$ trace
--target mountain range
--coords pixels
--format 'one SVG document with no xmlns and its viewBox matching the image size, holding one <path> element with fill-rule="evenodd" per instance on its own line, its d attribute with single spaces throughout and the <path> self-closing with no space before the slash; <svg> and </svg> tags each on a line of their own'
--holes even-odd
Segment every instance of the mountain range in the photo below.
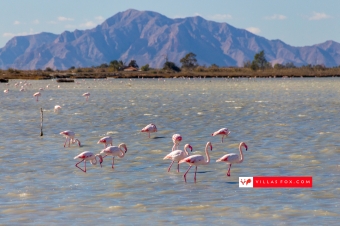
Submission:
<svg viewBox="0 0 340 227">
<path fill-rule="evenodd" d="M 255 54 L 264 49 L 266 59 L 273 65 L 277 63 L 283 64 L 292 63 L 297 66 L 310 64 L 315 65 L 319 64 L 328 67 L 340 66 L 340 44 L 333 41 L 327 41 L 323 43 L 310 46 L 296 47 L 287 44 L 280 40 L 270 40 L 252 33 L 244 29 L 238 29 L 226 23 L 222 23 L 206 20 L 200 16 L 172 19 L 158 13 L 150 11 L 141 11 L 130 9 L 116 14 L 94 28 L 86 30 L 65 31 L 59 35 L 45 32 L 39 34 L 14 37 L 8 41 L 4 47 L 0 49 L 0 68 L 5 69 L 9 68 L 34 70 L 49 67 L 53 69 L 67 69 L 71 67 L 86 67 L 97 66 L 103 63 L 108 63 L 113 60 L 121 60 L 126 63 L 135 60 L 139 66 L 147 64 L 154 68 L 162 68 L 166 58 L 180 66 L 180 59 L 190 52 L 195 53 L 198 64 L 209 66 L 213 64 L 220 66 L 243 66 L 244 62 L 253 60 Z"/>
</svg>

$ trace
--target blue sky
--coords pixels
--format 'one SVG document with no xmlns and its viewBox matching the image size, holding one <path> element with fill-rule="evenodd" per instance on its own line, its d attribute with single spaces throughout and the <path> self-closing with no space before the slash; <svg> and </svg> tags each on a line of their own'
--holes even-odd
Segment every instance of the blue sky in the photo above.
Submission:
<svg viewBox="0 0 340 227">
<path fill-rule="evenodd" d="M 198 15 L 208 20 L 219 22 L 225 22 L 237 28 L 245 29 L 270 40 L 279 39 L 292 46 L 306 46 L 321 43 L 328 40 L 332 40 L 340 43 L 340 34 L 339 30 L 340 24 L 340 0 L 259 0 L 255 1 L 251 0 L 175 0 L 168 1 L 162 0 L 85 0 L 78 1 L 74 0 L 0 0 L 0 6 L 1 10 L 0 17 L 1 24 L 0 29 L 0 48 L 4 47 L 7 42 L 14 36 L 34 34 L 42 32 L 48 32 L 59 34 L 66 30 L 71 31 L 89 29 L 94 27 L 115 14 L 130 9 L 153 11 L 164 15 L 170 18 L 179 18 L 190 17 Z"/>
</svg>

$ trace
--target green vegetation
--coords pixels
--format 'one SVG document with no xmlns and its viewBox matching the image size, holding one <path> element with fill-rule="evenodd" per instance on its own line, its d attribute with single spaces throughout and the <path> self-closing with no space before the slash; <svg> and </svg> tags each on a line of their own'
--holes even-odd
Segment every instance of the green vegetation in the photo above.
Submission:
<svg viewBox="0 0 340 227">
<path fill-rule="evenodd" d="M 235 77 L 308 77 L 340 77 L 340 66 L 336 67 L 328 68 L 322 65 L 306 65 L 298 67 L 292 63 L 280 64 L 278 63 L 273 66 L 266 60 L 264 51 L 260 51 L 254 55 L 253 61 L 245 61 L 243 67 L 224 67 L 213 64 L 209 66 L 201 65 L 197 63 L 196 55 L 191 52 L 185 55 L 180 61 L 182 67 L 179 67 L 173 62 L 166 60 L 161 69 L 150 68 L 149 64 L 144 65 L 137 71 L 132 72 L 123 71 L 130 66 L 139 68 L 136 60 L 131 60 L 127 66 L 120 60 L 113 60 L 108 63 L 103 63 L 97 66 L 82 68 L 73 66 L 66 70 L 54 70 L 48 66 L 45 70 L 38 69 L 36 70 L 20 70 L 9 68 L 6 70 L 0 70 L 0 79 L 41 79 L 64 78 L 105 78 L 109 77 L 122 78 L 155 78 L 159 77 L 163 78 L 178 77 L 226 77 L 230 78 Z"/>
</svg>

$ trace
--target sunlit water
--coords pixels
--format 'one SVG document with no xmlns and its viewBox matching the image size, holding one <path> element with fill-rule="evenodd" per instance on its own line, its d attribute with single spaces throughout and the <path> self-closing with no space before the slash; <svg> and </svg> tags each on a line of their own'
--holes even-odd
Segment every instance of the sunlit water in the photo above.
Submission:
<svg viewBox="0 0 340 227">
<path fill-rule="evenodd" d="M 7 225 L 338 225 L 340 220 L 340 145 L 339 117 L 340 107 L 340 80 L 336 78 L 313 79 L 259 79 L 255 80 L 241 79 L 139 79 L 79 80 L 75 83 L 57 83 L 53 81 L 27 81 L 32 84 L 27 91 L 21 92 L 13 85 L 21 80 L 11 80 L 9 86 L 1 84 L 0 102 L 1 106 L 0 119 L 1 138 L 0 143 L 0 186 L 1 200 L 0 224 Z M 170 161 L 162 158 L 172 150 L 171 136 L 176 133 L 182 134 L 181 150 L 186 143 L 190 143 L 194 149 L 192 154 L 204 154 L 205 143 L 212 141 L 211 164 L 198 167 L 197 183 L 193 183 L 194 168 L 187 174 L 187 184 L 182 177 L 189 165 L 180 164 L 180 173 L 176 172 L 176 164 L 167 172 Z M 238 176 L 313 176 L 313 188 L 299 189 L 246 189 L 238 187 Z M 104 145 L 96 143 L 104 135 L 112 135 L 115 145 L 124 142 L 128 148 L 125 158 L 115 158 L 115 169 L 111 168 L 111 157 L 104 158 L 103 169 L 98 165 L 94 166 L 87 162 L 87 174 L 76 168 L 74 157 L 84 151 L 100 152 Z M 230 178 L 226 176 L 227 164 L 214 162 L 226 153 L 238 153 L 238 144 L 242 141 L 246 142 L 249 149 L 244 152 L 244 163 L 233 165 Z M 64 139 L 59 133 L 67 129 L 73 130 L 83 146 L 79 148 L 76 144 L 63 148 Z M 226 126 L 232 133 L 221 144 L 221 137 L 212 137 L 211 133 Z M 156 123 L 158 130 L 150 138 L 139 130 L 150 123 Z M 44 110 L 43 137 L 40 136 L 40 107 Z M 38 103 L 32 96 L 40 87 L 44 89 Z M 59 115 L 52 110 L 57 104 L 63 107 Z M 86 92 L 92 93 L 88 101 L 81 95 Z M 6 95 L 3 91 L 7 87 L 10 91 Z"/>
</svg>

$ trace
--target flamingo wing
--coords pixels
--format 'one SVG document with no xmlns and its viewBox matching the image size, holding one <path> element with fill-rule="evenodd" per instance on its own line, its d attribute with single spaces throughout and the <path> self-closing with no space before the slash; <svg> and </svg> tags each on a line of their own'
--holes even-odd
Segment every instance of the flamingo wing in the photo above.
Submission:
<svg viewBox="0 0 340 227">
<path fill-rule="evenodd" d="M 180 161 L 179 160 L 179 164 L 184 163 L 182 162 L 186 162 L 190 165 L 198 165 L 204 162 L 204 157 L 201 155 L 192 155 L 190 156 L 185 158 Z"/>
<path fill-rule="evenodd" d="M 163 160 L 167 159 L 178 160 L 183 159 L 180 157 L 182 157 L 184 152 L 181 150 L 175 150 L 173 151 L 164 157 Z"/>
<path fill-rule="evenodd" d="M 220 159 L 216 160 L 216 162 L 220 162 L 233 163 L 239 161 L 239 155 L 238 155 L 234 153 L 229 153 L 231 154 L 227 154 L 221 157 Z"/>
</svg>

